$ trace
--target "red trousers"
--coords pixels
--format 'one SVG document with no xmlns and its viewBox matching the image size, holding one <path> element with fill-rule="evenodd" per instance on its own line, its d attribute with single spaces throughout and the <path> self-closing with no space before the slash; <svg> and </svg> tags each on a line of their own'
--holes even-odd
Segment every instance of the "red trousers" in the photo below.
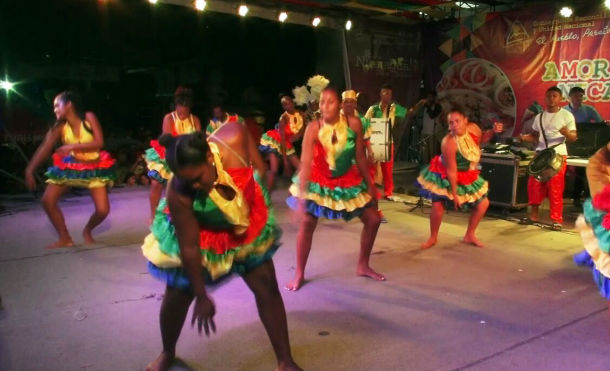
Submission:
<svg viewBox="0 0 610 371">
<path fill-rule="evenodd" d="M 548 181 L 546 182 L 541 182 L 530 176 L 528 180 L 528 195 L 529 205 L 540 205 L 545 198 L 548 197 L 550 206 L 550 217 L 554 222 L 563 223 L 563 196 L 565 185 L 566 162 L 564 157 L 564 163 L 559 172 Z"/>
<path fill-rule="evenodd" d="M 391 157 L 389 162 L 380 162 L 380 165 L 383 177 L 384 189 L 384 194 L 387 198 L 393 194 L 394 183 L 393 180 L 393 175 L 394 153 L 394 144 L 392 143 L 390 153 Z"/>
</svg>

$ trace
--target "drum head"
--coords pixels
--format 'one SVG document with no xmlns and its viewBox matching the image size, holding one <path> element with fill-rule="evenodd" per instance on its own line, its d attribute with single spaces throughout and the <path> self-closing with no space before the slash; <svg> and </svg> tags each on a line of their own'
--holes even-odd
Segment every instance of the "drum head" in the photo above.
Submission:
<svg viewBox="0 0 610 371">
<path fill-rule="evenodd" d="M 548 168 L 551 163 L 555 157 L 555 151 L 546 149 L 536 155 L 531 161 L 529 165 L 529 169 L 530 173 L 535 174 L 539 173 Z"/>
</svg>

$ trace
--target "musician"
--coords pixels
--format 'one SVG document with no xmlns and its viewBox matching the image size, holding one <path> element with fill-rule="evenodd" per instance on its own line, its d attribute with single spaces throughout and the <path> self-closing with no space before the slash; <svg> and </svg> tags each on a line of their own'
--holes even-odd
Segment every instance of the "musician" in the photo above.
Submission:
<svg viewBox="0 0 610 371">
<path fill-rule="evenodd" d="M 372 133 L 370 121 L 357 111 L 357 100 L 359 93 L 353 90 L 347 90 L 342 93 L 342 112 L 346 117 L 355 116 L 359 118 L 362 124 L 363 140 L 365 152 L 371 179 L 375 178 L 376 167 L 375 163 L 374 154 L 370 140 Z M 370 190 L 370 195 L 376 199 L 379 199 L 379 193 L 376 188 Z M 382 223 L 386 223 L 388 222 L 381 210 L 378 210 L 381 222 Z"/>
<path fill-rule="evenodd" d="M 570 89 L 569 94 L 569 99 L 570 103 L 566 106 L 564 108 L 573 114 L 576 123 L 596 123 L 604 121 L 600 115 L 594 107 L 589 105 L 583 104 L 584 91 L 581 87 L 575 86 Z"/>
<path fill-rule="evenodd" d="M 574 116 L 568 111 L 559 106 L 562 99 L 562 92 L 556 85 L 547 89 L 545 96 L 546 109 L 535 117 L 530 134 L 520 134 L 521 141 L 536 143 L 536 151 L 538 152 L 550 147 L 554 148 L 557 154 L 563 155 L 564 160 L 559 172 L 546 182 L 540 182 L 531 175 L 528 180 L 528 197 L 530 208 L 529 217 L 522 220 L 522 224 L 530 224 L 539 220 L 539 206 L 548 195 L 550 206 L 550 215 L 553 230 L 561 230 L 563 221 L 563 194 L 565 186 L 565 178 L 567 149 L 565 142 L 573 142 L 577 140 L 577 134 Z"/>
<path fill-rule="evenodd" d="M 570 103 L 566 106 L 564 108 L 573 114 L 576 122 L 579 123 L 595 123 L 602 122 L 603 119 L 594 107 L 589 105 L 583 104 L 584 91 L 581 87 L 575 86 L 570 89 L 569 94 L 569 99 Z M 574 207 L 581 208 L 581 196 L 584 190 L 584 196 L 589 197 L 589 190 L 585 181 L 585 168 L 579 167 L 575 167 L 574 172 L 575 175 L 572 196 Z"/>
<path fill-rule="evenodd" d="M 384 84 L 380 90 L 380 101 L 377 105 L 370 106 L 365 115 L 365 119 L 369 120 L 373 118 L 383 118 L 388 120 L 393 129 L 397 118 L 401 119 L 405 119 L 407 112 L 406 108 L 394 102 L 393 103 L 392 88 L 390 84 Z M 383 177 L 384 189 L 384 195 L 386 199 L 392 198 L 394 185 L 393 180 L 394 148 L 394 143 L 391 143 L 390 157 L 389 161 L 380 163 Z M 392 136 L 390 136 L 390 140 L 392 140 Z"/>
<path fill-rule="evenodd" d="M 220 104 L 214 106 L 212 111 L 213 115 L 209 122 L 209 123 L 206 129 L 206 135 L 209 136 L 216 130 L 226 123 L 230 121 L 236 121 L 244 124 L 244 119 L 240 116 L 236 114 L 230 114 L 226 112 Z"/>
<path fill-rule="evenodd" d="M 422 163 L 429 163 L 432 158 L 439 152 L 439 144 L 444 136 L 439 131 L 440 124 L 438 123 L 442 110 L 441 106 L 437 100 L 436 92 L 433 90 L 427 94 L 426 98 L 422 99 L 412 108 L 408 111 L 416 113 L 423 109 L 423 112 L 421 134 L 421 143 L 423 143 L 421 151 L 421 157 Z"/>
</svg>

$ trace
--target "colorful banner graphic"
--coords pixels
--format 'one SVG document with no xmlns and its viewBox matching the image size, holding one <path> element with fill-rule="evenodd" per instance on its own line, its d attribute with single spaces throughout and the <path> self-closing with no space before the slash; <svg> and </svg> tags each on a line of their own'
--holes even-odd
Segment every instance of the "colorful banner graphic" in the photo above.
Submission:
<svg viewBox="0 0 610 371">
<path fill-rule="evenodd" d="M 568 91 L 575 86 L 583 87 L 585 94 L 584 103 L 595 107 L 604 119 L 610 120 L 610 15 L 607 9 L 593 9 L 587 15 L 561 18 L 552 7 L 542 7 L 508 12 L 477 15 L 463 19 L 444 32 L 445 39 L 439 43 L 439 50 L 450 59 L 440 63 L 443 74 L 436 87 L 443 106 L 458 102 L 466 107 L 473 120 L 488 128 L 493 121 L 503 121 L 505 130 L 505 136 L 516 135 L 530 126 L 534 115 L 543 108 L 546 88 L 556 85 L 562 90 L 566 105 L 568 102 Z"/>
</svg>

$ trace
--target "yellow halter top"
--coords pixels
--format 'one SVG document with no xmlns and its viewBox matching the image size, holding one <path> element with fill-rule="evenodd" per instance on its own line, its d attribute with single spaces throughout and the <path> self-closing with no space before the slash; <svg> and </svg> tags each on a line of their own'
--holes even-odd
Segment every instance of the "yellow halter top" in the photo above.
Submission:
<svg viewBox="0 0 610 371">
<path fill-rule="evenodd" d="M 347 142 L 348 127 L 347 120 L 343 114 L 341 114 L 338 122 L 331 124 L 325 122 L 321 119 L 321 124 L 318 133 L 318 140 L 325 150 L 326 156 L 326 160 L 331 170 L 335 170 L 336 166 L 335 159 L 341 153 L 345 147 Z"/>
<path fill-rule="evenodd" d="M 230 224 L 234 226 L 235 233 L 242 234 L 246 231 L 249 226 L 249 216 L 250 210 L 248 205 L 240 188 L 235 185 L 231 176 L 224 170 L 219 149 L 216 143 L 208 142 L 212 154 L 214 159 L 214 165 L 217 171 L 217 178 L 215 185 L 220 184 L 232 188 L 236 194 L 232 200 L 228 200 L 221 195 L 214 186 L 208 196 L 220 210 Z"/>
<path fill-rule="evenodd" d="M 79 136 L 77 137 L 72 130 L 72 128 L 68 122 L 65 123 L 62 129 L 62 142 L 65 144 L 79 144 L 92 142 L 94 139 L 90 123 L 86 121 L 81 121 L 79 131 Z M 72 151 L 70 154 L 78 161 L 82 161 L 84 162 L 97 160 L 99 157 L 99 151 Z"/>
<path fill-rule="evenodd" d="M 468 132 L 461 136 L 454 136 L 457 146 L 459 152 L 466 160 L 470 161 L 470 165 L 471 171 L 475 169 L 478 162 L 480 161 L 481 151 L 479 146 Z"/>
<path fill-rule="evenodd" d="M 171 114 L 173 121 L 173 132 L 177 135 L 188 134 L 196 131 L 196 129 L 192 114 L 191 114 L 185 119 L 180 119 L 175 110 Z"/>
<path fill-rule="evenodd" d="M 285 110 L 284 114 L 287 118 L 289 126 L 289 130 L 293 135 L 298 133 L 301 129 L 303 127 L 304 121 L 303 116 L 297 111 L 296 110 L 294 114 L 291 114 L 286 111 Z"/>
</svg>

